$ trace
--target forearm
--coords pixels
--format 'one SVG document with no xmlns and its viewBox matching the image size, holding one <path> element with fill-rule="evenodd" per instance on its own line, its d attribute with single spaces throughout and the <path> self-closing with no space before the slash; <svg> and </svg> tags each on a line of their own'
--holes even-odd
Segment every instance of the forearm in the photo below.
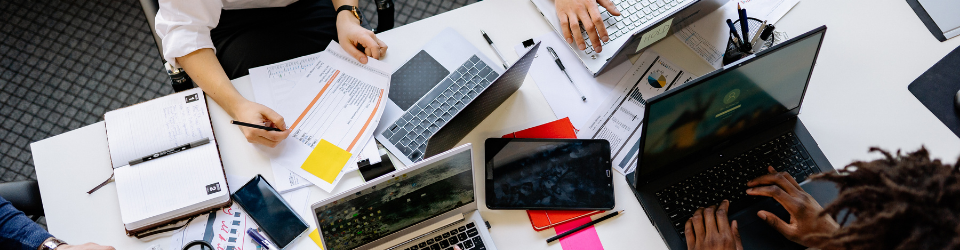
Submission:
<svg viewBox="0 0 960 250">
<path fill-rule="evenodd" d="M 52 236 L 38 225 L 28 218 L 20 211 L 14 208 L 12 204 L 8 201 L 0 198 L 0 248 L 5 249 L 37 249 L 43 241 Z"/>
<path fill-rule="evenodd" d="M 177 58 L 177 61 L 183 68 L 191 78 L 202 90 L 222 107 L 232 117 L 236 117 L 236 108 L 242 102 L 247 101 L 235 88 L 223 69 L 212 49 L 207 48 L 197 50 L 184 56 Z"/>
</svg>

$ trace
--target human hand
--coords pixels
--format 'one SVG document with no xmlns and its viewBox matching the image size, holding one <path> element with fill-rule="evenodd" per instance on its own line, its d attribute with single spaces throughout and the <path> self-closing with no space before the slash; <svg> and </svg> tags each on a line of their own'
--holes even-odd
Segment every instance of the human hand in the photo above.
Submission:
<svg viewBox="0 0 960 250">
<path fill-rule="evenodd" d="M 795 242 L 808 247 L 818 247 L 822 242 L 817 238 L 808 236 L 819 233 L 832 233 L 839 229 L 839 225 L 831 216 L 821 213 L 823 209 L 812 196 L 803 190 L 792 176 L 785 172 L 778 172 L 770 165 L 767 170 L 771 173 L 747 182 L 747 186 L 752 188 L 746 189 L 747 195 L 752 195 L 772 197 L 780 203 L 791 216 L 789 224 L 770 212 L 760 210 L 757 215 L 787 238 Z"/>
<path fill-rule="evenodd" d="M 283 117 L 271 109 L 258 103 L 245 100 L 238 106 L 233 114 L 234 118 L 238 121 L 254 124 L 262 124 L 269 127 L 276 127 L 283 131 L 271 131 L 243 126 L 238 126 L 246 138 L 248 142 L 261 144 L 272 148 L 279 144 L 279 142 L 286 138 L 290 132 L 285 125 Z"/>
<path fill-rule="evenodd" d="M 556 0 L 555 5 L 560 24 L 560 28 L 565 39 L 568 44 L 576 42 L 577 46 L 580 50 L 585 50 L 586 46 L 581 32 L 580 23 L 582 23 L 584 28 L 590 39 L 595 51 L 599 53 L 602 49 L 600 41 L 607 42 L 609 38 L 597 6 L 598 3 L 614 16 L 619 16 L 621 14 L 611 0 Z"/>
<path fill-rule="evenodd" d="M 350 12 L 341 10 L 338 14 L 336 24 L 339 43 L 344 50 L 363 64 L 367 63 L 367 56 L 372 57 L 379 60 L 385 53 L 388 47 L 383 41 L 379 40 L 373 32 L 360 26 L 360 20 Z M 361 52 L 357 47 L 359 43 L 365 50 Z"/>
<path fill-rule="evenodd" d="M 113 247 L 109 246 L 103 246 L 93 243 L 84 243 L 86 244 L 78 245 L 69 245 L 67 244 L 61 245 L 55 248 L 55 250 L 117 250 Z"/>
<path fill-rule="evenodd" d="M 736 220 L 729 224 L 727 214 L 730 204 L 728 200 L 724 200 L 719 207 L 715 206 L 711 206 L 706 208 L 699 208 L 690 219 L 686 222 L 685 229 L 685 233 L 688 250 L 743 250 L 741 242 Z"/>
</svg>

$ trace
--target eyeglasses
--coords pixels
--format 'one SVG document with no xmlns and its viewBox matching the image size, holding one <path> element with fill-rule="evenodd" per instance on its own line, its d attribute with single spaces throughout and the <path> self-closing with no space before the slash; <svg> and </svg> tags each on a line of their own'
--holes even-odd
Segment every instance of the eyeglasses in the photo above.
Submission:
<svg viewBox="0 0 960 250">
<path fill-rule="evenodd" d="M 205 241 L 199 240 L 195 240 L 186 244 L 182 249 L 183 250 L 214 250 L 213 246 Z"/>
</svg>

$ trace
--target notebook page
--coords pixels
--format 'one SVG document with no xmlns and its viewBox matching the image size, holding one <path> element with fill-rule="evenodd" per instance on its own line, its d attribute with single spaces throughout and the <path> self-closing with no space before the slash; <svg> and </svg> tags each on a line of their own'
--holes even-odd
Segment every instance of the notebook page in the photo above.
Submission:
<svg viewBox="0 0 960 250">
<path fill-rule="evenodd" d="M 165 213 L 172 212 L 184 212 L 180 210 L 208 200 L 224 196 L 229 194 L 215 143 L 210 143 L 200 146 L 132 166 L 126 165 L 114 170 L 122 220 L 130 228 L 137 228 L 130 223 L 146 225 L 166 218 Z M 150 217 L 150 221 L 142 222 Z"/>
<path fill-rule="evenodd" d="M 205 138 L 214 139 L 213 133 L 204 96 L 199 87 L 152 100 L 132 106 L 105 113 L 105 119 L 109 149 L 112 162 L 114 169 L 128 164 L 129 161 Z"/>
</svg>

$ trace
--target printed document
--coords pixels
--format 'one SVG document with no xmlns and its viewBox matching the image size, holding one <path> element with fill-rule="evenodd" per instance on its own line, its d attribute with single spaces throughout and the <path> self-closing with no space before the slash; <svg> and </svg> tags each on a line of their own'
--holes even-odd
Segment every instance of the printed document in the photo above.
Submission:
<svg viewBox="0 0 960 250">
<path fill-rule="evenodd" d="M 696 78 L 697 76 L 684 71 L 677 66 L 665 60 L 652 50 L 648 50 L 641 55 L 639 59 L 616 86 L 612 95 L 604 100 L 600 108 L 593 113 L 588 122 L 576 135 L 581 139 L 605 139 L 609 141 L 611 149 L 613 168 L 625 175 L 635 170 L 635 162 L 637 158 L 637 152 L 646 100 L 659 94 L 683 84 Z"/>
<path fill-rule="evenodd" d="M 748 16 L 762 20 L 767 20 L 769 24 L 774 24 L 799 2 L 799 0 L 738 0 L 731 1 L 697 21 L 676 32 L 674 36 L 683 42 L 709 64 L 718 70 L 722 65 L 722 59 L 730 34 L 730 29 L 724 20 L 729 19 L 734 21 L 739 19 L 737 8 L 738 2 L 744 8 L 748 10 Z M 751 30 L 751 34 L 756 31 Z"/>
<path fill-rule="evenodd" d="M 272 165 L 285 167 L 292 172 L 326 191 L 331 192 L 347 170 L 356 169 L 354 157 L 347 161 L 333 182 L 326 181 L 306 170 L 303 165 L 320 141 L 324 140 L 354 156 L 359 156 L 360 152 L 371 139 L 374 130 L 377 126 L 385 106 L 384 98 L 388 95 L 390 77 L 388 64 L 373 59 L 366 64 L 361 64 L 349 55 L 336 43 L 332 43 L 320 55 L 313 67 L 293 86 L 292 95 L 281 103 L 276 111 L 287 120 L 288 128 L 292 130 L 289 136 L 274 149 L 268 149 Z"/>
</svg>

